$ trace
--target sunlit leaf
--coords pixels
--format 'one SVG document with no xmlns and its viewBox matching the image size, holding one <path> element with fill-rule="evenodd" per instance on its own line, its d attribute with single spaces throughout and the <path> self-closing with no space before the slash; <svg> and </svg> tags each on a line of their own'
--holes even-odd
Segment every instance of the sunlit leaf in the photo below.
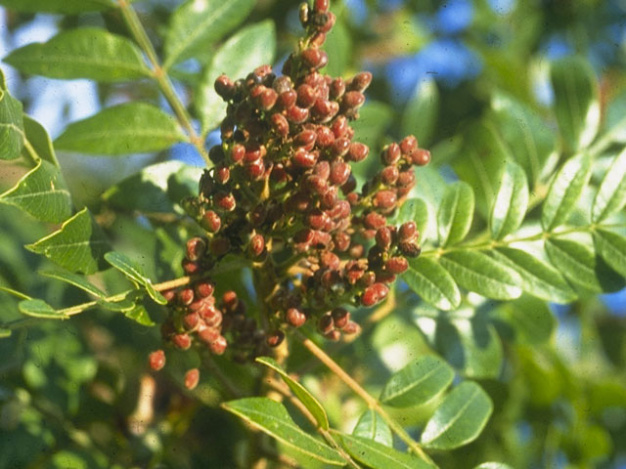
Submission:
<svg viewBox="0 0 626 469">
<path fill-rule="evenodd" d="M 124 315 L 128 318 L 133 320 L 139 324 L 148 327 L 154 326 L 155 324 L 150 317 L 145 307 L 141 304 L 137 304 L 130 309 L 124 311 Z"/>
<path fill-rule="evenodd" d="M 29 172 L 11 189 L 0 196 L 0 202 L 15 206 L 37 219 L 46 222 L 59 223 L 65 220 L 71 215 L 72 209 L 71 197 L 59 168 L 44 160 L 40 160 L 35 168 Z"/>
<path fill-rule="evenodd" d="M 472 382 L 463 382 L 450 393 L 439 406 L 432 417 L 427 423 L 422 435 L 421 441 L 426 447 L 436 449 L 453 449 L 464 445 L 476 439 L 482 431 L 492 413 L 493 405 L 490 398 L 480 386 Z"/>
<path fill-rule="evenodd" d="M 445 390 L 451 384 L 454 377 L 454 372 L 445 362 L 433 355 L 427 355 L 418 358 L 393 375 L 386 383 L 380 397 L 381 403 L 395 407 L 404 407 L 425 404 Z"/>
<path fill-rule="evenodd" d="M 172 65 L 192 57 L 201 50 L 209 47 L 245 19 L 254 6 L 254 0 L 231 0 L 226 2 L 218 0 L 188 0 L 174 11 L 165 41 L 165 67 L 168 68 Z M 233 56 L 238 58 L 232 62 L 238 62 L 241 57 Z"/>
<path fill-rule="evenodd" d="M 370 439 L 389 447 L 393 447 L 393 436 L 391 430 L 387 424 L 377 412 L 371 409 L 367 409 L 359 418 L 355 427 L 352 433 L 352 435 L 359 437 Z"/>
<path fill-rule="evenodd" d="M 351 456 L 368 467 L 375 469 L 421 469 L 432 468 L 433 466 L 415 455 L 404 453 L 370 439 L 352 435 L 349 435 L 337 432 L 333 432 L 339 439 L 342 445 Z"/>
<path fill-rule="evenodd" d="M 0 4 L 8 8 L 23 12 L 38 13 L 54 13 L 75 14 L 92 11 L 97 11 L 116 6 L 111 0 L 0 0 Z"/>
<path fill-rule="evenodd" d="M 203 134 L 219 125 L 225 116 L 226 104 L 214 89 L 214 82 L 220 75 L 225 74 L 233 81 L 240 78 L 245 78 L 256 66 L 273 63 L 276 47 L 276 36 L 274 24 L 268 20 L 242 29 L 222 45 L 213 56 L 210 64 L 204 73 L 198 88 L 196 109 L 202 123 Z M 237 60 L 232 59 L 237 56 Z"/>
<path fill-rule="evenodd" d="M 427 257 L 419 257 L 418 259 L 409 259 L 409 269 L 402 276 L 403 280 L 421 297 L 426 301 L 443 310 L 450 310 L 459 306 L 461 300 L 461 296 L 458 288 L 453 278 L 448 271 L 444 268 L 436 261 Z"/>
<path fill-rule="evenodd" d="M 588 62 L 580 57 L 566 57 L 553 62 L 551 68 L 551 80 L 554 92 L 554 108 L 562 138 L 569 151 L 576 151 L 587 147 L 594 138 L 598 130 L 600 119 L 600 108 L 598 96 L 598 87 L 595 75 Z"/>
<path fill-rule="evenodd" d="M 498 258 L 518 273 L 522 279 L 521 288 L 532 295 L 545 300 L 558 303 L 568 303 L 576 299 L 576 294 L 557 270 L 549 264 L 543 261 L 527 251 L 520 249 L 505 247 L 501 247 L 494 251 Z"/>
<path fill-rule="evenodd" d="M 450 252 L 441 257 L 441 265 L 448 270 L 454 279 L 460 286 L 489 298 L 498 299 L 513 299 L 521 296 L 520 280 L 519 276 L 504 264 L 479 251 L 464 250 Z"/>
<path fill-rule="evenodd" d="M 474 212 L 474 194 L 470 184 L 459 181 L 448 187 L 442 203 L 439 208 L 437 219 L 438 225 L 439 244 L 442 246 L 453 245 L 464 239 L 470 229 Z"/>
<path fill-rule="evenodd" d="M 591 160 L 589 156 L 583 154 L 572 158 L 567 161 L 558 172 L 555 177 L 550 186 L 548 194 L 542 208 L 542 215 L 541 222 L 543 227 L 546 231 L 550 231 L 566 222 L 580 197 L 591 176 Z"/>
<path fill-rule="evenodd" d="M 620 211 L 626 204 L 626 150 L 623 150 L 615 159 L 608 169 L 604 178 L 601 183 L 595 198 L 592 210 L 592 220 L 597 223 L 603 220 L 609 216 Z"/>
<path fill-rule="evenodd" d="M 329 424 L 328 417 L 322 405 L 308 390 L 297 381 L 290 377 L 280 366 L 275 360 L 269 357 L 260 357 L 255 360 L 277 372 L 289 387 L 293 393 L 311 413 L 315 418 L 319 426 L 325 430 L 329 430 Z"/>
<path fill-rule="evenodd" d="M 69 151 L 89 154 L 117 156 L 141 152 L 150 152 L 164 150 L 179 142 L 187 140 L 175 119 L 158 108 L 149 104 L 138 102 L 132 102 L 108 108 L 89 118 L 70 124 L 62 135 L 55 140 L 55 147 L 59 150 Z"/>
<path fill-rule="evenodd" d="M 60 79 L 69 79 L 86 78 L 101 82 L 114 82 L 134 79 L 149 76 L 150 72 L 145 63 L 138 48 L 129 40 L 123 37 L 112 34 L 103 29 L 90 27 L 74 29 L 62 32 L 45 43 L 33 43 L 13 51 L 3 60 L 24 73 Z"/>
<path fill-rule="evenodd" d="M 268 434 L 290 448 L 294 457 L 303 462 L 312 461 L 320 462 L 329 465 L 343 466 L 346 462 L 342 456 L 334 449 L 300 429 L 291 418 L 283 405 L 268 398 L 262 397 L 252 397 L 224 403 L 221 407 L 236 415 L 254 427 Z"/>
<path fill-rule="evenodd" d="M 507 161 L 502 175 L 500 185 L 497 191 L 491 212 L 489 222 L 491 234 L 494 239 L 501 239 L 517 230 L 523 221 L 525 216 L 529 198 L 529 193 L 528 186 L 525 174 L 522 168 L 516 164 Z"/>
<path fill-rule="evenodd" d="M 89 275 L 101 269 L 107 265 L 103 262 L 103 256 L 110 248 L 100 229 L 91 216 L 90 212 L 85 208 L 66 221 L 59 230 L 26 247 L 33 252 L 42 254 L 60 266 L 73 272 L 79 272 Z"/>
<path fill-rule="evenodd" d="M 25 135 L 26 139 L 38 157 L 56 166 L 59 166 L 51 140 L 45 128 L 38 122 L 27 115 L 23 115 L 23 120 Z M 24 148 L 21 153 L 24 154 L 30 150 Z"/>
</svg>

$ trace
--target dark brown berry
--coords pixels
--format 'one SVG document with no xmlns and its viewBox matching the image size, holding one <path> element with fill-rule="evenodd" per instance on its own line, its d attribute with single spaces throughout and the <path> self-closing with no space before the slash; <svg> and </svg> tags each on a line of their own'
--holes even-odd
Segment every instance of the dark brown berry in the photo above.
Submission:
<svg viewBox="0 0 626 469">
<path fill-rule="evenodd" d="M 266 342 L 268 346 L 272 347 L 276 347 L 280 345 L 284 340 L 285 339 L 285 335 L 283 331 L 279 330 L 278 330 L 271 333 L 267 336 Z"/>
<path fill-rule="evenodd" d="M 196 261 L 203 257 L 206 252 L 207 246 L 207 242 L 203 239 L 198 237 L 194 237 L 187 241 L 186 246 L 186 250 L 187 258 L 192 261 Z"/>
</svg>

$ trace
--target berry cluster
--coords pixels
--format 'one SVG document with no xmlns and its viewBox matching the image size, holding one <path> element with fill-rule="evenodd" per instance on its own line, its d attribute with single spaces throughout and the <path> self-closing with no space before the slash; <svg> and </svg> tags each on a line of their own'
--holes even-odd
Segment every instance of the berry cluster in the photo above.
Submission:
<svg viewBox="0 0 626 469">
<path fill-rule="evenodd" d="M 348 80 L 333 78 L 319 72 L 328 63 L 328 55 L 320 49 L 336 18 L 328 9 L 328 0 L 316 0 L 312 8 L 304 3 L 299 16 L 308 33 L 284 65 L 282 77 L 274 74 L 270 66 L 260 66 L 245 78 L 235 81 L 221 75 L 215 82 L 216 92 L 228 103 L 227 114 L 221 126 L 221 143 L 211 148 L 209 154 L 214 166 L 202 175 L 198 197 L 185 201 L 185 208 L 206 232 L 206 237 L 189 240 L 183 268 L 192 279 L 191 286 L 170 293 L 172 314 L 163 335 L 178 348 L 188 348 L 192 335 L 214 353 L 221 354 L 227 345 L 250 357 L 281 343 L 288 327 L 298 328 L 312 318 L 322 335 L 333 340 L 359 331 L 345 305 L 370 307 L 384 300 L 395 277 L 408 269 L 407 257 L 419 256 L 418 233 L 412 221 L 397 227 L 388 223 L 415 183 L 414 166 L 427 164 L 431 155 L 411 136 L 385 147 L 380 156 L 384 168 L 358 192 L 351 165 L 367 158 L 370 148 L 353 140 L 354 132 L 349 122 L 357 118 L 373 75 L 365 71 Z M 227 292 L 219 306 L 212 295 L 215 288 L 207 278 L 227 255 L 247 258 L 254 272 L 258 311 L 254 319 L 233 292 Z"/>
</svg>

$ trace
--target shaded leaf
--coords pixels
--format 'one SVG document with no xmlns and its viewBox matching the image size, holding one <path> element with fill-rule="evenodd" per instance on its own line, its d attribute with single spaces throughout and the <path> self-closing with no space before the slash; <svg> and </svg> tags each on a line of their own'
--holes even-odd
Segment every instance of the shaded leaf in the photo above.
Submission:
<svg viewBox="0 0 626 469">
<path fill-rule="evenodd" d="M 273 437 L 293 451 L 292 455 L 300 461 L 315 461 L 331 465 L 343 466 L 346 462 L 337 451 L 311 436 L 298 427 L 292 419 L 283 405 L 270 399 L 262 397 L 251 397 L 228 402 L 222 404 L 223 408 L 241 418 L 248 423 Z"/>
<path fill-rule="evenodd" d="M 570 283 L 586 292 L 596 293 L 614 291 L 623 285 L 608 268 L 595 254 L 593 250 L 588 246 L 579 242 L 567 239 L 552 238 L 545 241 L 545 247 L 551 261 L 570 282 Z"/>
<path fill-rule="evenodd" d="M 405 469 L 411 469 L 432 468 L 432 465 L 414 455 L 401 452 L 370 439 L 357 436 L 349 435 L 337 432 L 333 432 L 340 440 L 342 445 L 350 455 L 358 461 L 374 469 L 388 469 L 392 468 Z"/>
<path fill-rule="evenodd" d="M 11 337 L 12 333 L 12 330 L 1 327 L 0 328 L 0 339 L 8 338 Z"/>
<path fill-rule="evenodd" d="M 103 29 L 90 27 L 74 29 L 62 32 L 45 43 L 33 43 L 13 51 L 3 60 L 24 73 L 60 79 L 71 79 L 84 78 L 102 82 L 114 82 L 134 79 L 149 76 L 151 72 L 146 66 L 139 50 L 131 41 L 123 37 L 112 34 Z"/>
<path fill-rule="evenodd" d="M 482 252 L 466 250 L 447 253 L 441 259 L 442 266 L 447 269 L 458 284 L 467 289 L 489 298 L 498 299 L 513 299 L 521 296 L 520 279 L 516 273 L 502 263 Z"/>
<path fill-rule="evenodd" d="M 103 256 L 110 248 L 100 229 L 91 216 L 90 212 L 85 208 L 66 221 L 59 230 L 26 247 L 33 252 L 42 254 L 58 265 L 73 272 L 79 272 L 89 275 L 105 267 Z"/>
<path fill-rule="evenodd" d="M 409 269 L 402 276 L 403 280 L 408 284 L 411 289 L 426 301 L 432 304 L 438 308 L 446 311 L 457 308 L 461 301 L 461 297 L 460 292 L 454 280 L 448 271 L 433 259 L 426 257 L 419 257 L 418 259 L 409 259 Z"/>
<path fill-rule="evenodd" d="M 145 276 L 140 266 L 121 252 L 111 251 L 104 255 L 105 260 L 113 267 L 121 272 L 132 281 L 144 287 L 149 296 L 156 302 L 163 305 L 167 304 L 167 300 L 158 292 L 154 288 L 150 279 Z"/>
<path fill-rule="evenodd" d="M 520 249 L 505 247 L 501 247 L 494 251 L 497 257 L 518 273 L 522 280 L 521 286 L 523 290 L 539 298 L 549 301 L 559 303 L 569 303 L 576 299 L 577 295 L 557 270 L 549 264 L 543 261 L 527 251 Z"/>
<path fill-rule="evenodd" d="M 598 88 L 595 75 L 588 62 L 580 57 L 566 57 L 553 62 L 550 71 L 552 85 L 554 92 L 554 109 L 562 137 L 569 151 L 576 151 L 587 147 L 596 135 L 600 120 L 600 109 L 598 97 Z"/>
<path fill-rule="evenodd" d="M 19 157 L 24 145 L 24 131 L 22 105 L 19 101 L 11 96 L 7 89 L 4 75 L 0 69 L 0 160 L 11 160 Z"/>
<path fill-rule="evenodd" d="M 351 61 L 352 53 L 352 46 L 350 33 L 346 26 L 342 16 L 339 16 L 335 24 L 331 30 L 327 35 L 325 46 L 328 56 L 328 64 L 319 72 L 333 76 L 343 76 Z"/>
<path fill-rule="evenodd" d="M 453 245 L 464 239 L 470 229 L 474 212 L 474 194 L 470 185 L 459 180 L 448 187 L 438 211 L 437 220 L 439 244 L 442 246 Z"/>
<path fill-rule="evenodd" d="M 568 160 L 557 173 L 551 184 L 542 208 L 542 215 L 541 222 L 544 230 L 549 231 L 565 223 L 574 208 L 590 178 L 591 174 L 591 158 L 587 155 L 579 155 Z"/>
<path fill-rule="evenodd" d="M 45 128 L 38 122 L 25 114 L 23 117 L 23 121 L 26 140 L 28 141 L 36 153 L 38 157 L 56 166 L 59 166 L 51 140 Z M 22 154 L 29 150 L 23 149 Z"/>
<path fill-rule="evenodd" d="M 219 48 L 213 57 L 200 82 L 197 94 L 197 105 L 196 110 L 202 123 L 202 132 L 205 133 L 219 125 L 225 116 L 226 104 L 216 92 L 214 86 L 215 81 L 220 75 L 224 74 L 234 81 L 245 76 L 257 66 L 273 62 L 276 48 L 276 35 L 274 25 L 271 21 L 265 21 L 242 29 Z M 232 59 L 237 56 L 237 60 Z"/>
<path fill-rule="evenodd" d="M 594 230 L 594 238 L 596 250 L 604 260 L 613 270 L 626 277 L 626 237 L 620 235 L 616 233 L 601 229 Z"/>
<path fill-rule="evenodd" d="M 254 6 L 254 0 L 231 0 L 226 2 L 218 0 L 189 0 L 177 8 L 172 15 L 169 29 L 165 41 L 165 68 L 189 58 L 206 48 L 218 40 L 244 20 Z"/>
<path fill-rule="evenodd" d="M 394 113 L 389 105 L 379 101 L 367 100 L 365 104 L 359 111 L 359 119 L 350 123 L 354 131 L 354 141 L 358 141 L 367 145 L 371 148 L 375 148 L 379 141 L 383 136 L 386 130 L 393 118 Z M 365 164 L 373 162 L 375 159 L 371 157 L 365 160 Z"/>
<path fill-rule="evenodd" d="M 62 135 L 55 140 L 55 147 L 59 150 L 71 151 L 89 154 L 115 156 L 141 152 L 148 152 L 164 150 L 176 143 L 186 140 L 175 119 L 158 108 L 149 104 L 138 102 L 132 102 L 108 108 L 89 118 L 70 124 Z"/>
<path fill-rule="evenodd" d="M 380 397 L 381 403 L 395 407 L 405 407 L 425 404 L 441 393 L 451 384 L 454 377 L 454 372 L 445 362 L 433 355 L 426 355 L 419 358 L 395 373 L 386 383 Z"/>
<path fill-rule="evenodd" d="M 65 220 L 71 215 L 72 209 L 71 196 L 59 168 L 48 161 L 40 160 L 36 167 L 23 176 L 15 186 L 0 196 L 0 202 L 18 207 L 38 220 L 54 223 L 59 223 Z"/>
<path fill-rule="evenodd" d="M 139 324 L 145 326 L 150 327 L 155 325 L 154 321 L 150 317 L 145 307 L 140 304 L 136 304 L 130 309 L 125 310 L 124 313 L 125 317 L 133 320 Z"/>
<path fill-rule="evenodd" d="M 412 96 L 406 106 L 401 118 L 401 123 L 402 135 L 414 135 L 418 140 L 421 147 L 427 147 L 430 143 L 437 119 L 439 103 L 439 92 L 435 81 L 430 79 L 419 82 L 416 87 Z"/>
<path fill-rule="evenodd" d="M 520 298 L 510 302 L 504 303 L 492 311 L 494 318 L 494 322 L 500 333 L 507 341 L 522 344 L 539 345 L 548 341 L 552 335 L 556 327 L 556 320 L 549 307 L 545 301 L 525 295 Z"/>
<path fill-rule="evenodd" d="M 461 178 L 472 186 L 475 196 L 477 210 L 486 218 L 497 190 L 500 175 L 505 162 L 513 159 L 509 149 L 500 136 L 494 124 L 486 120 L 470 127 L 464 134 L 464 140 L 462 150 L 463 158 L 456 158 L 452 164 L 455 171 Z"/>
<path fill-rule="evenodd" d="M 0 4 L 11 9 L 24 12 L 39 13 L 55 13 L 74 14 L 91 11 L 97 11 L 114 7 L 114 3 L 110 0 L 0 0 Z"/>
<path fill-rule="evenodd" d="M 503 139 L 507 144 L 515 161 L 523 168 L 532 187 L 538 181 L 546 164 L 556 152 L 556 143 L 555 134 L 535 112 L 524 104 L 512 98 L 501 93 L 496 93 L 491 102 L 492 114 L 492 120 L 497 127 Z"/>
<path fill-rule="evenodd" d="M 626 150 L 623 150 L 615 159 L 608 169 L 604 178 L 601 183 L 593 204 L 592 213 L 592 218 L 593 222 L 599 222 L 611 215 L 620 211 L 626 203 Z"/>
<path fill-rule="evenodd" d="M 18 309 L 22 314 L 33 317 L 47 319 L 67 319 L 70 317 L 58 311 L 42 300 L 38 299 L 29 299 L 20 302 L 18 305 Z"/>
<path fill-rule="evenodd" d="M 195 168 L 178 161 L 169 161 L 146 167 L 139 172 L 125 179 L 108 189 L 102 196 L 109 206 L 121 211 L 138 211 L 144 213 L 168 213 L 175 212 L 175 204 L 188 196 L 196 195 L 198 183 L 203 170 L 199 168 Z"/>
<path fill-rule="evenodd" d="M 490 398 L 478 384 L 471 382 L 463 382 L 450 393 L 439 406 L 425 427 L 421 440 L 425 447 L 436 449 L 453 449 L 464 445 L 476 439 L 482 431 L 492 413 L 493 405 Z"/>
<path fill-rule="evenodd" d="M 507 162 L 502 175 L 500 185 L 496 194 L 489 221 L 490 230 L 493 238 L 497 240 L 501 239 L 517 230 L 523 221 L 528 207 L 529 193 L 526 177 L 523 169 L 515 163 Z"/>
<path fill-rule="evenodd" d="M 389 447 L 393 447 L 393 436 L 391 430 L 387 424 L 378 413 L 371 409 L 367 409 L 359 418 L 352 434 L 354 436 L 370 439 Z"/>
<path fill-rule="evenodd" d="M 98 298 L 102 299 L 106 297 L 105 293 L 82 276 L 65 270 L 56 269 L 54 270 L 46 270 L 38 271 L 41 275 L 63 281 L 72 285 Z"/>
<path fill-rule="evenodd" d="M 324 409 L 320 402 L 303 386 L 298 382 L 289 376 L 280 366 L 275 360 L 269 357 L 258 357 L 256 361 L 272 369 L 277 372 L 289 387 L 293 393 L 309 411 L 315 418 L 319 426 L 325 430 L 329 430 L 329 423 L 328 418 Z"/>
</svg>

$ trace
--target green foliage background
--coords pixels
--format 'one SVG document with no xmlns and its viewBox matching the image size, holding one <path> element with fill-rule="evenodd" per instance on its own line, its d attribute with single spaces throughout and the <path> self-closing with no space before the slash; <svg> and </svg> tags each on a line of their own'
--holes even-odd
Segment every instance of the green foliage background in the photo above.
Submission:
<svg viewBox="0 0 626 469">
<path fill-rule="evenodd" d="M 326 46 L 330 57 L 327 73 L 349 77 L 366 66 L 376 74 L 354 138 L 371 145 L 373 154 L 386 143 L 412 132 L 433 154 L 432 164 L 418 173 L 418 186 L 395 219 L 416 221 L 422 234 L 423 255 L 413 262 L 388 303 L 375 312 L 355 311 L 365 331 L 355 342 L 321 346 L 360 383 L 440 467 L 585 467 L 618 468 L 626 466 L 626 309 L 623 293 L 626 273 L 626 143 L 624 41 L 614 29 L 626 19 L 623 5 L 608 1 L 518 1 L 502 12 L 482 0 L 473 0 L 470 24 L 454 32 L 434 27 L 447 3 L 406 1 L 391 9 L 376 1 L 333 3 L 338 22 Z M 12 51 L 3 61 L 23 73 L 58 79 L 87 78 L 98 82 L 98 100 L 107 109 L 85 120 L 68 124 L 52 143 L 43 127 L 23 113 L 34 98 L 0 80 L 0 347 L 0 467 L 248 467 L 252 447 L 266 447 L 311 468 L 344 463 L 335 450 L 316 438 L 315 426 L 329 432 L 358 463 L 372 467 L 427 467 L 424 460 L 406 455 L 406 444 L 375 411 L 317 362 L 294 339 L 286 369 L 299 375 L 297 383 L 284 374 L 285 382 L 318 422 L 312 426 L 289 401 L 283 407 L 258 396 L 254 389 L 263 367 L 242 367 L 220 359 L 191 393 L 182 386 L 184 370 L 200 364 L 198 356 L 172 353 L 167 369 L 151 378 L 146 363 L 147 353 L 161 346 L 158 327 L 164 314 L 154 284 L 180 277 L 183 242 L 199 230 L 183 214 L 179 201 L 195 192 L 200 169 L 172 159 L 183 145 L 196 154 L 226 109 L 212 89 L 214 78 L 224 72 L 237 78 L 260 64 L 285 59 L 298 38 L 297 2 L 237 0 L 230 2 L 136 1 L 138 19 L 149 33 L 145 38 L 114 0 L 0 0 L 6 10 L 9 35 L 40 14 L 53 14 L 61 32 L 53 40 Z M 407 92 L 395 76 L 416 54 L 445 37 L 465 45 L 482 66 L 468 74 L 428 75 Z M 235 267 L 220 274 L 221 285 L 242 285 L 237 293 L 256 301 L 247 287 L 249 270 Z M 280 417 L 276 440 L 251 435 L 234 414 L 269 432 L 268 416 Z M 246 399 L 235 400 L 218 375 L 227 374 Z M 357 169 L 361 182 L 373 173 L 374 156 Z M 623 292 L 610 311 L 599 293 Z M 158 57 L 168 75 L 155 74 L 150 62 Z M 153 385 L 157 392 L 147 409 L 141 405 Z M 564 57 L 554 57 L 554 43 L 566 44 Z M 84 311 L 73 306 L 92 301 L 94 307 Z M 187 99 L 172 103 L 174 90 Z M 291 446 L 283 431 L 299 440 Z M 303 447 L 319 457 L 302 456 Z"/>
</svg>

